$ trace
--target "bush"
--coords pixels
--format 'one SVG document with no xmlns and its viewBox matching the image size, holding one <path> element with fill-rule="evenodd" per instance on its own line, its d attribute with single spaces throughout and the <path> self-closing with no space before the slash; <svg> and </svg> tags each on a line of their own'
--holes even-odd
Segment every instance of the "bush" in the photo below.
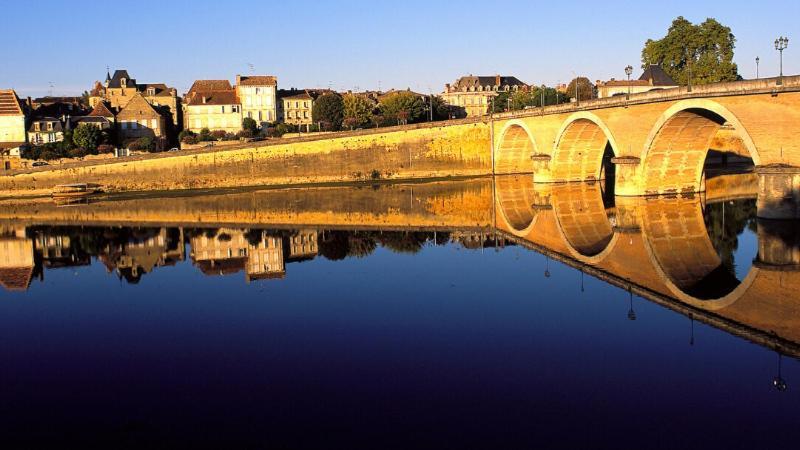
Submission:
<svg viewBox="0 0 800 450">
<path fill-rule="evenodd" d="M 189 136 L 184 136 L 181 141 L 182 143 L 190 145 L 194 145 L 198 143 L 198 139 L 196 136 L 192 135 L 187 135 Z"/>
<path fill-rule="evenodd" d="M 75 145 L 82 148 L 87 152 L 91 152 L 95 151 L 102 138 L 102 133 L 97 127 L 86 124 L 81 124 L 74 130 L 72 139 Z"/>
<path fill-rule="evenodd" d="M 152 137 L 146 136 L 138 139 L 132 143 L 131 142 L 130 148 L 134 150 L 140 150 L 153 152 L 155 148 L 155 142 Z"/>
<path fill-rule="evenodd" d="M 249 118 L 244 118 L 242 122 L 242 126 L 243 130 L 247 130 L 252 134 L 250 135 L 254 135 L 258 134 L 259 128 L 257 123 L 254 119 L 247 117 Z"/>
<path fill-rule="evenodd" d="M 180 142 L 185 142 L 186 137 L 196 137 L 196 134 L 190 130 L 183 130 L 179 133 L 178 138 Z"/>
<path fill-rule="evenodd" d="M 42 151 L 38 159 L 42 159 L 47 161 L 51 161 L 54 160 L 61 158 L 61 155 L 55 151 L 51 149 L 47 148 Z"/>
<path fill-rule="evenodd" d="M 198 136 L 198 140 L 201 141 L 205 142 L 206 141 L 210 141 L 214 140 L 213 136 L 211 134 L 210 130 L 207 128 L 202 128 Z"/>
<path fill-rule="evenodd" d="M 228 132 L 227 134 L 226 132 L 223 138 L 224 141 L 230 141 L 237 140 L 238 138 L 238 136 L 236 134 Z"/>
<path fill-rule="evenodd" d="M 80 158 L 86 156 L 87 152 L 85 149 L 78 147 L 80 148 L 75 148 L 68 151 L 67 154 L 70 158 Z"/>
<path fill-rule="evenodd" d="M 97 154 L 113 153 L 114 149 L 113 145 L 104 144 L 97 146 Z"/>
<path fill-rule="evenodd" d="M 211 136 L 212 136 L 214 140 L 219 140 L 223 139 L 226 135 L 226 132 L 222 130 L 216 130 L 212 132 L 211 131 Z"/>
</svg>

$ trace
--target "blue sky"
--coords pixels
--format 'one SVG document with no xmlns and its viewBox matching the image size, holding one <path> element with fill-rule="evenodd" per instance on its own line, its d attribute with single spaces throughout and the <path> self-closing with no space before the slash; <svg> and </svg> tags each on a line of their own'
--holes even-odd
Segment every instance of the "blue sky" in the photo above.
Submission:
<svg viewBox="0 0 800 450">
<path fill-rule="evenodd" d="M 778 57 L 772 43 L 779 34 L 790 36 L 790 46 L 784 53 L 784 73 L 800 73 L 800 32 L 800 4 L 789 1 L 697 1 L 683 0 L 652 2 L 507 1 L 500 3 L 463 1 L 321 1 L 317 2 L 275 1 L 152 1 L 116 2 L 39 0 L 34 2 L 16 0 L 3 5 L 4 24 L 0 31 L 1 53 L 0 88 L 15 88 L 20 96 L 47 95 L 52 81 L 54 95 L 78 94 L 105 75 L 106 66 L 127 69 L 139 82 L 164 82 L 184 93 L 196 78 L 234 78 L 237 73 L 247 74 L 251 63 L 256 73 L 277 75 L 280 87 L 331 87 L 339 89 L 407 88 L 425 92 L 440 92 L 445 84 L 464 74 L 512 74 L 531 84 L 566 82 L 576 73 L 593 79 L 624 78 L 623 68 L 629 63 L 638 68 L 643 41 L 663 36 L 672 20 L 679 14 L 696 23 L 710 16 L 731 27 L 738 40 L 735 57 L 743 77 L 755 77 L 755 56 L 761 56 L 761 76 L 777 75 Z"/>
</svg>

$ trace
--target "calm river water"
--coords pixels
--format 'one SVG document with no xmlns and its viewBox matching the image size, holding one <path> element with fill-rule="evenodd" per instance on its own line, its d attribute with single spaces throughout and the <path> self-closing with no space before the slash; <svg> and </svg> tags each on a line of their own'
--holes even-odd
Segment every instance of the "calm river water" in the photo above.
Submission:
<svg viewBox="0 0 800 450">
<path fill-rule="evenodd" d="M 797 448 L 800 430 L 800 272 L 796 272 L 799 249 L 796 224 L 757 221 L 754 196 L 725 197 L 712 192 L 692 198 L 616 201 L 597 185 L 538 187 L 521 178 L 332 188 L 106 197 L 75 205 L 57 205 L 49 201 L 0 204 L 0 364 L 0 443 L 3 448 L 36 448 L 67 443 L 116 447 L 316 448 Z"/>
</svg>

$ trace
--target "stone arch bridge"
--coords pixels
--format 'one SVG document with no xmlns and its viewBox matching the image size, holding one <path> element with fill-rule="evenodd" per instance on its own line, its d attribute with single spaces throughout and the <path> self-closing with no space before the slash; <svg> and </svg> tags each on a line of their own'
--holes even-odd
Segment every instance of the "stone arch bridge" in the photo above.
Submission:
<svg viewBox="0 0 800 450">
<path fill-rule="evenodd" d="M 703 168 L 708 151 L 721 132 L 731 136 L 726 141 L 729 148 L 718 149 L 751 157 L 759 177 L 759 216 L 770 218 L 799 218 L 800 180 L 800 76 L 695 86 L 691 93 L 685 87 L 590 101 L 582 104 L 558 105 L 493 116 L 491 126 L 493 169 L 494 174 L 532 174 L 535 183 L 595 181 L 606 177 L 609 163 L 613 164 L 615 194 L 619 196 L 638 196 L 700 192 L 704 190 Z"/>
</svg>

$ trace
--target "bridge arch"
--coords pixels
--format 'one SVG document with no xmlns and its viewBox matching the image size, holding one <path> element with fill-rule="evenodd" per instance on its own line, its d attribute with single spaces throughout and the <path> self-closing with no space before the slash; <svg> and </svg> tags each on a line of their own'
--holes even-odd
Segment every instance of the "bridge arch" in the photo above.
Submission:
<svg viewBox="0 0 800 450">
<path fill-rule="evenodd" d="M 753 266 L 743 280 L 739 281 L 731 274 L 726 273 L 721 260 L 709 237 L 703 214 L 702 204 L 699 199 L 670 198 L 648 201 L 643 209 L 642 220 L 643 241 L 649 260 L 659 279 L 663 280 L 669 294 L 681 301 L 698 308 L 709 310 L 719 310 L 727 307 L 739 300 L 750 287 L 757 276 L 759 269 Z"/>
<path fill-rule="evenodd" d="M 604 260 L 614 247 L 618 239 L 607 214 L 602 192 L 598 183 L 576 183 L 555 187 L 551 197 L 555 216 L 562 239 L 573 258 L 587 264 L 596 264 Z"/>
<path fill-rule="evenodd" d="M 723 125 L 728 124 L 735 129 L 756 166 L 761 164 L 761 159 L 752 138 L 736 116 L 729 110 L 715 101 L 706 99 L 692 99 L 678 102 L 663 113 L 657 120 L 647 138 L 642 159 L 643 194 L 647 195 L 702 191 L 702 175 L 707 154 L 712 140 Z"/>
<path fill-rule="evenodd" d="M 598 116 L 588 111 L 580 111 L 569 116 L 558 131 L 550 167 L 552 181 L 559 182 L 598 180 L 602 179 L 603 158 L 606 153 L 607 147 L 616 156 L 618 147 L 614 137 L 610 130 Z"/>
<path fill-rule="evenodd" d="M 498 214 L 497 215 L 497 226 L 510 232 L 518 237 L 524 237 L 529 235 L 536 222 L 537 211 L 532 206 L 537 202 L 532 177 L 518 176 L 500 176 L 495 179 L 495 191 Z"/>
<path fill-rule="evenodd" d="M 507 122 L 500 133 L 499 138 L 495 147 L 495 173 L 502 174 L 510 174 L 533 173 L 533 167 L 531 156 L 537 152 L 537 147 L 533 135 L 525 122 L 521 120 L 514 119 Z"/>
</svg>

